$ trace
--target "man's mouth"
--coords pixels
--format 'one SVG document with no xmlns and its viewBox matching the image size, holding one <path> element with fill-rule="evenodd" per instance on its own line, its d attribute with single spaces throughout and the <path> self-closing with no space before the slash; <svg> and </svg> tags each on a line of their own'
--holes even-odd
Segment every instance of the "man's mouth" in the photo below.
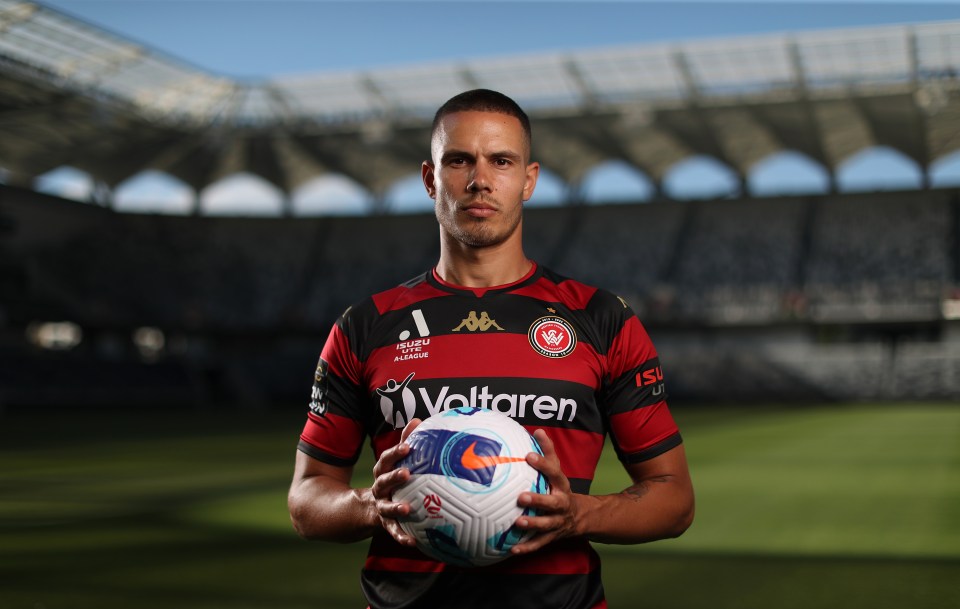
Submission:
<svg viewBox="0 0 960 609">
<path fill-rule="evenodd" d="M 478 202 L 468 204 L 463 207 L 463 211 L 468 215 L 479 218 L 484 218 L 492 216 L 497 213 L 496 207 L 488 203 Z"/>
</svg>

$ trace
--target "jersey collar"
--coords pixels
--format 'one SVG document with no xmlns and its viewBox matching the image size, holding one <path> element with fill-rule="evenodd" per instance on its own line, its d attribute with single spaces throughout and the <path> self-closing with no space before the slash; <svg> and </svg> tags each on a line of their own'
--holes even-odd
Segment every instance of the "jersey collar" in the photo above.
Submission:
<svg viewBox="0 0 960 609">
<path fill-rule="evenodd" d="M 444 281 L 438 274 L 435 266 L 427 275 L 427 279 L 428 283 L 441 290 L 455 294 L 471 294 L 479 298 L 489 293 L 502 293 L 531 284 L 538 280 L 542 275 L 542 268 L 534 261 L 532 261 L 532 266 L 526 275 L 511 283 L 495 286 L 480 288 L 473 288 L 461 286 Z"/>
</svg>

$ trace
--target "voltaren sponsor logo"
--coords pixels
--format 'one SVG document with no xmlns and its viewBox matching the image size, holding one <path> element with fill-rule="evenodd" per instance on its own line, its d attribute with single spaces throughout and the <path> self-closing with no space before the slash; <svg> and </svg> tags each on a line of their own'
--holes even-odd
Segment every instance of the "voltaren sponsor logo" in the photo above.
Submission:
<svg viewBox="0 0 960 609">
<path fill-rule="evenodd" d="M 576 415 L 578 403 L 574 399 L 532 394 L 501 393 L 497 394 L 490 392 L 489 386 L 472 386 L 466 394 L 450 393 L 450 386 L 443 386 L 437 395 L 431 396 L 425 387 L 419 388 L 419 395 L 431 416 L 443 411 L 466 406 L 472 406 L 492 410 L 514 418 L 521 418 L 532 416 L 542 420 L 559 420 L 573 421 Z"/>
<path fill-rule="evenodd" d="M 542 420 L 573 421 L 577 414 L 578 404 L 575 399 L 545 395 L 491 392 L 488 385 L 470 387 L 466 393 L 453 393 L 450 386 L 444 384 L 435 395 L 422 386 L 415 391 L 409 385 L 416 373 L 410 373 L 402 382 L 391 379 L 383 386 L 376 389 L 382 414 L 385 420 L 396 429 L 402 429 L 415 414 L 420 403 L 430 416 L 459 407 L 470 406 L 492 410 L 513 418 L 533 417 Z"/>
</svg>

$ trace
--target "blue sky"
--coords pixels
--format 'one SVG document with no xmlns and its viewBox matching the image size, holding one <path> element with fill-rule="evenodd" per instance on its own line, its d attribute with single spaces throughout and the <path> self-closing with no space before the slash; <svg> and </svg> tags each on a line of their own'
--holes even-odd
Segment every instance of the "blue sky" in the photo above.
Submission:
<svg viewBox="0 0 960 609">
<path fill-rule="evenodd" d="M 696 2 L 555 2 L 542 1 L 514 2 L 365 1 L 341 2 L 265 0 L 47 0 L 42 3 L 208 71 L 255 82 L 278 75 L 361 69 L 561 50 L 809 30 L 960 19 L 960 1 L 920 2 Z M 917 177 L 883 154 L 870 153 L 862 177 L 855 167 L 844 180 L 867 184 L 878 176 L 909 186 Z M 635 198 L 646 186 L 613 166 L 608 177 L 586 186 L 593 196 L 618 196 L 601 185 L 614 183 L 622 196 Z M 765 181 L 792 180 L 798 189 L 823 182 L 823 176 L 790 164 L 786 158 L 768 169 Z M 230 199 L 274 196 L 249 180 L 242 185 L 203 194 L 207 197 Z M 333 180 L 313 196 L 328 199 L 363 197 L 350 186 Z M 125 197 L 155 196 L 160 184 L 154 178 L 125 189 Z M 542 201 L 563 197 L 561 187 L 547 178 L 535 196 Z M 398 207 L 408 199 L 420 197 L 415 179 L 397 188 Z M 700 173 L 697 180 L 703 188 L 724 188 L 724 176 Z M 690 182 L 680 169 L 675 182 Z M 181 191 L 179 206 L 188 206 Z"/>
<path fill-rule="evenodd" d="M 48 0 L 43 3 L 216 73 L 254 80 L 278 74 L 363 68 L 533 52 L 802 30 L 954 19 L 960 18 L 960 2 L 739 2 L 554 2 L 545 1 L 511 2 L 368 1 L 336 2 L 276 0 L 219 1 L 201 0 Z"/>
</svg>

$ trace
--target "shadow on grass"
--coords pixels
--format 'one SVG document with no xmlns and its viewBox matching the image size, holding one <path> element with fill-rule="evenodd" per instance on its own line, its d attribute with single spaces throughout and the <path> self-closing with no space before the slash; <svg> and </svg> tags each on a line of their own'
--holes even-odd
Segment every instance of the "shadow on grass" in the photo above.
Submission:
<svg viewBox="0 0 960 609">
<path fill-rule="evenodd" d="M 904 558 L 755 555 L 679 553 L 675 554 L 633 552 L 599 545 L 608 600 L 612 608 L 679 609 L 858 609 L 935 609 L 960 606 L 960 590 L 956 583 L 960 577 L 960 561 Z"/>
<path fill-rule="evenodd" d="M 284 498 L 303 414 L 282 412 L 255 417 L 153 413 L 149 417 L 113 414 L 5 417 L 0 431 L 0 609 L 113 609 L 208 608 L 361 609 L 366 606 L 359 589 L 359 575 L 366 549 L 365 543 L 346 546 L 305 542 L 286 530 Z M 960 607 L 960 560 L 933 559 L 678 552 L 599 545 L 609 605 L 615 609 L 939 609 Z M 736 432 L 740 418 L 755 422 L 767 412 L 718 410 L 677 411 L 691 435 L 728 426 Z M 249 510 L 234 521 L 224 512 L 226 507 Z M 209 519 L 198 519 L 197 509 L 215 512 Z M 714 442 L 728 451 L 729 439 Z M 370 471 L 369 461 L 357 471 Z"/>
<path fill-rule="evenodd" d="M 160 518 L 152 522 L 132 518 L 75 525 L 34 528 L 7 535 L 0 553 L 0 607 L 100 609 L 179 607 L 185 609 L 218 608 L 361 609 L 367 605 L 359 593 L 359 569 L 363 563 L 365 544 L 337 545 L 303 541 L 295 536 L 194 525 Z M 849 558 L 645 552 L 598 545 L 603 558 L 603 573 L 611 608 L 683 609 L 723 608 L 937 609 L 960 606 L 960 561 L 853 557 Z"/>
</svg>

